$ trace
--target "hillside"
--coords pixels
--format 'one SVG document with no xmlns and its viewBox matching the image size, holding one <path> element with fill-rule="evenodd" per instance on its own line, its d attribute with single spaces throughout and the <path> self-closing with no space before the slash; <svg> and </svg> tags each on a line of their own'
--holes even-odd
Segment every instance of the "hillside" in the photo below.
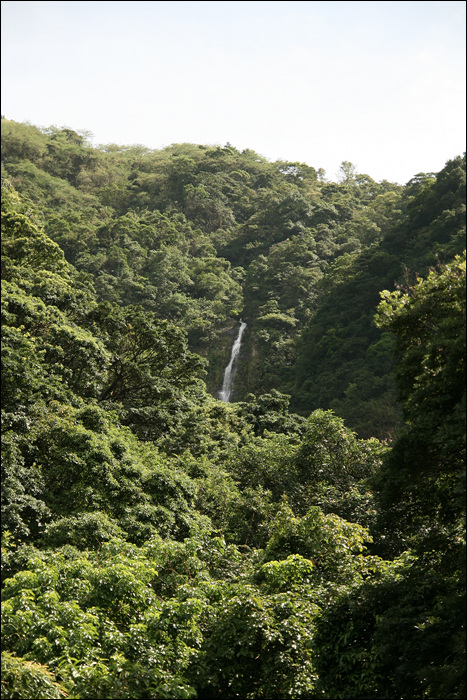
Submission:
<svg viewBox="0 0 467 700">
<path fill-rule="evenodd" d="M 339 183 L 328 182 L 322 172 L 302 163 L 272 163 L 250 150 L 182 144 L 154 152 L 141 146 L 91 146 L 83 132 L 2 121 L 2 696 L 6 698 L 464 698 L 465 690 L 465 159 L 455 157 L 439 174 L 420 174 L 404 186 L 371 180 L 344 161 Z M 216 398 L 240 317 L 247 323 L 232 403 Z"/>
<path fill-rule="evenodd" d="M 62 247 L 67 260 L 92 281 L 99 300 L 124 305 L 136 304 L 178 325 L 186 332 L 190 350 L 208 359 L 206 382 L 214 396 L 220 389 L 235 326 L 240 315 L 249 323 L 235 395 L 236 400 L 275 389 L 291 395 L 293 409 L 304 414 L 316 408 L 334 408 L 363 437 L 388 438 L 399 424 L 388 341 L 371 322 L 382 290 L 424 274 L 433 264 L 450 260 L 464 249 L 465 203 L 465 159 L 453 159 L 440 174 L 418 175 L 404 187 L 357 174 L 352 164 L 343 162 L 340 183 L 327 182 L 320 171 L 301 163 L 271 163 L 252 151 L 179 144 L 154 152 L 140 146 L 91 148 L 84 134 L 53 128 L 47 130 L 3 120 L 3 175 L 40 214 L 45 232 Z"/>
</svg>

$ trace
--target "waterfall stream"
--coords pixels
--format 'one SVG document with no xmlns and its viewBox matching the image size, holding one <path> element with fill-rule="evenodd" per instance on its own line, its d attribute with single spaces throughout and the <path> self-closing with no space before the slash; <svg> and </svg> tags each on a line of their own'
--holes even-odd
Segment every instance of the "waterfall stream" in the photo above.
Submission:
<svg viewBox="0 0 467 700">
<path fill-rule="evenodd" d="M 243 334 L 247 324 L 240 319 L 240 327 L 236 338 L 232 346 L 230 361 L 229 362 L 225 369 L 222 389 L 219 393 L 219 400 L 229 403 L 233 388 L 233 384 L 236 368 L 236 363 L 239 353 Z"/>
</svg>

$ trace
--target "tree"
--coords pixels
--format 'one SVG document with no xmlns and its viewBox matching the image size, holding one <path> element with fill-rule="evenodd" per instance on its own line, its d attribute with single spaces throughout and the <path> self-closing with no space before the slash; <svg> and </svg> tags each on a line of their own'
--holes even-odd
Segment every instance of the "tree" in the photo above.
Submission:
<svg viewBox="0 0 467 700">
<path fill-rule="evenodd" d="M 48 699 L 56 698 L 58 699 L 65 698 L 69 695 L 63 685 L 57 683 L 55 676 L 45 665 L 24 659 L 8 652 L 2 652 L 1 657 L 2 697 L 6 699 L 33 697 Z"/>
<path fill-rule="evenodd" d="M 183 673 L 191 657 L 198 627 L 199 605 L 196 601 L 179 602 L 161 601 L 151 585 L 165 565 L 159 539 L 153 542 L 143 551 L 117 538 L 91 551 L 82 553 L 70 546 L 43 553 L 32 548 L 24 552 L 23 569 L 7 579 L 3 588 L 2 615 L 3 642 L 10 651 L 5 660 L 9 668 L 5 678 L 5 698 L 36 697 L 32 694 L 19 695 L 19 691 L 39 690 L 40 697 L 51 698 L 65 697 L 65 692 L 80 698 L 188 698 L 196 695 Z"/>
<path fill-rule="evenodd" d="M 188 397 L 202 395 L 204 388 L 200 378 L 204 371 L 204 360 L 188 350 L 185 334 L 180 328 L 136 306 L 118 307 L 107 302 L 96 307 L 88 317 L 88 324 L 103 338 L 111 353 L 111 357 L 104 385 L 98 398 L 102 404 L 119 410 L 121 420 L 128 425 L 144 439 L 156 439 L 170 430 L 172 426 L 181 420 L 188 407 Z"/>
<path fill-rule="evenodd" d="M 424 551 L 431 536 L 450 541 L 465 512 L 465 310 L 466 300 L 465 277 L 465 255 L 456 257 L 453 262 L 430 272 L 426 279 L 420 279 L 408 291 L 383 292 L 376 319 L 379 326 L 392 331 L 396 337 L 397 368 L 396 373 L 400 399 L 403 403 L 406 425 L 395 442 L 385 467 L 377 479 L 382 518 L 393 529 L 392 540 L 397 532 L 401 547 L 418 541 Z"/>
<path fill-rule="evenodd" d="M 318 621 L 316 637 L 318 687 L 325 697 L 348 698 L 393 697 L 465 698 L 465 361 L 465 255 L 434 271 L 405 291 L 383 292 L 377 315 L 378 324 L 396 334 L 397 377 L 406 423 L 374 479 L 379 515 L 374 531 L 377 550 L 392 555 L 401 553 L 380 580 L 370 579 L 332 604 Z"/>
</svg>

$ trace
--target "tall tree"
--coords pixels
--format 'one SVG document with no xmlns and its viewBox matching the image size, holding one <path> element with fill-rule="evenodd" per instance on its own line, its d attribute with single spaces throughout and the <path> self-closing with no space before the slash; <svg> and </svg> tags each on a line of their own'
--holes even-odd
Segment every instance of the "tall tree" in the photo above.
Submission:
<svg viewBox="0 0 467 700">
<path fill-rule="evenodd" d="M 381 552 L 401 555 L 380 579 L 370 579 L 332 604 L 320 620 L 315 638 L 320 689 L 327 698 L 465 698 L 465 354 L 465 254 L 405 291 L 384 292 L 378 310 L 378 324 L 395 333 L 398 356 L 397 377 L 406 423 L 375 482 L 380 509 L 375 536 Z"/>
<path fill-rule="evenodd" d="M 403 403 L 406 425 L 396 440 L 384 471 L 380 475 L 379 488 L 382 517 L 391 528 L 393 542 L 395 533 L 399 533 L 400 545 L 417 543 L 425 551 L 429 537 L 452 538 L 453 528 L 458 527 L 465 511 L 465 373 L 465 317 L 466 295 L 465 282 L 466 268 L 465 254 L 437 271 L 433 270 L 428 276 L 406 291 L 383 292 L 377 315 L 378 326 L 393 331 L 396 337 L 396 352 L 399 357 L 396 373 L 400 399 Z"/>
</svg>

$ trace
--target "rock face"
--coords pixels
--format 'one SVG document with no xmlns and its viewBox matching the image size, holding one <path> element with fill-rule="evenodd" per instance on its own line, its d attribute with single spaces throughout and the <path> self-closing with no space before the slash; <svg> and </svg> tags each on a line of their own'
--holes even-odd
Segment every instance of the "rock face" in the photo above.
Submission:
<svg viewBox="0 0 467 700">
<path fill-rule="evenodd" d="M 238 358 L 240 351 L 243 335 L 247 324 L 240 319 L 240 326 L 236 337 L 232 347 L 230 360 L 225 369 L 222 388 L 218 395 L 220 400 L 227 402 L 231 399 Z"/>
<path fill-rule="evenodd" d="M 209 393 L 218 398 L 219 392 L 222 385 L 226 364 L 230 356 L 232 345 L 237 334 L 238 330 L 238 321 L 232 318 L 210 343 L 209 348 L 193 346 L 192 351 L 205 358 L 208 362 L 206 367 L 207 373 L 204 379 Z"/>
</svg>

